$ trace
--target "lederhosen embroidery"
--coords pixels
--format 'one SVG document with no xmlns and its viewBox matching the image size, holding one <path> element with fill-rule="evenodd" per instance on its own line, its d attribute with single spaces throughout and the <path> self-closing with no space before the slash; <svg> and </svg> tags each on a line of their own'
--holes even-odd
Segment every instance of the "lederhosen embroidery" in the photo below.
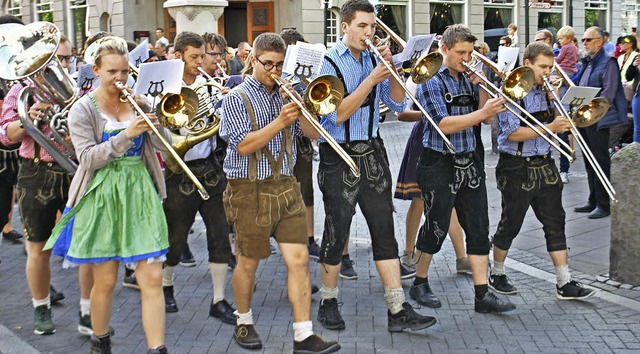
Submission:
<svg viewBox="0 0 640 354">
<path fill-rule="evenodd" d="M 266 145 L 260 149 L 249 155 L 249 170 L 248 172 L 249 180 L 253 182 L 257 179 L 257 162 L 261 160 L 263 154 L 266 156 L 269 162 L 274 178 L 280 178 L 285 152 L 288 158 L 290 174 L 293 174 L 291 170 L 293 166 L 292 136 L 290 127 L 287 127 L 282 130 L 283 135 L 281 143 L 280 153 L 277 161 L 268 149 Z M 249 100 L 245 92 L 240 87 L 236 87 L 237 90 L 244 101 L 250 118 L 251 131 L 256 131 L 260 129 L 255 116 L 255 113 Z"/>
<path fill-rule="evenodd" d="M 371 91 L 360 107 L 364 107 L 369 106 L 369 116 L 368 135 L 368 139 L 371 140 L 373 133 L 374 113 L 375 109 L 374 102 L 375 102 L 377 85 L 374 85 Z M 341 71 L 335 62 L 329 57 L 325 55 L 325 59 L 335 68 L 336 76 L 340 79 L 344 86 L 345 90 L 344 99 L 351 93 L 346 92 L 347 86 Z M 350 120 L 348 119 L 344 122 L 345 128 L 345 143 L 348 144 L 350 143 Z M 376 66 L 376 60 L 374 56 L 370 53 L 370 57 L 373 68 L 377 67 Z"/>
<path fill-rule="evenodd" d="M 554 112 L 549 99 L 548 95 L 545 95 L 546 100 L 547 104 L 547 109 L 545 110 L 534 112 L 530 112 L 531 115 L 543 124 L 552 122 L 554 117 Z M 522 142 L 518 142 L 518 148 L 515 156 L 522 156 L 522 153 L 524 145 L 524 141 L 520 141 Z M 521 118 L 520 123 L 520 127 L 529 127 Z M 526 110 L 526 106 L 525 101 L 526 100 L 522 99 L 520 105 Z M 534 125 L 536 124 L 532 121 L 525 115 L 521 117 L 528 121 Z"/>
</svg>

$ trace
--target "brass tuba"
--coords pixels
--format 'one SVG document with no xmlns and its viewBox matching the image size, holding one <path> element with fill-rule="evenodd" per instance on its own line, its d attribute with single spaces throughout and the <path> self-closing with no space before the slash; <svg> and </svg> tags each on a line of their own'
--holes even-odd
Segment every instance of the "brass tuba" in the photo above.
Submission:
<svg viewBox="0 0 640 354">
<path fill-rule="evenodd" d="M 17 108 L 21 123 L 29 135 L 41 146 L 64 168 L 72 175 L 77 169 L 75 150 L 64 140 L 69 134 L 67 122 L 67 116 L 69 108 L 77 99 L 76 84 L 61 64 L 56 55 L 61 36 L 59 30 L 54 24 L 46 22 L 36 22 L 25 26 L 13 24 L 0 25 L 0 32 L 0 78 L 12 81 L 19 81 L 25 86 L 18 96 Z M 49 103 L 53 106 L 44 113 L 40 122 L 30 120 L 27 113 L 30 97 L 36 97 L 39 101 Z M 39 124 L 49 124 L 52 133 L 47 137 L 40 129 Z M 63 146 L 65 151 L 61 150 L 51 142 L 54 141 Z"/>
<path fill-rule="evenodd" d="M 156 114 L 161 124 L 172 131 L 172 146 L 179 157 L 183 159 L 188 150 L 197 144 L 210 138 L 218 133 L 220 125 L 220 119 L 214 112 L 214 102 L 207 88 L 212 86 L 217 94 L 223 89 L 215 80 L 198 85 L 193 88 L 183 87 L 180 94 L 174 94 L 170 93 L 163 96 L 156 108 Z M 165 166 L 175 173 L 182 171 L 173 156 L 168 156 L 165 160 Z M 185 130 L 186 137 L 176 132 L 181 129 Z M 207 117 L 213 117 L 212 122 L 207 121 Z"/>
</svg>

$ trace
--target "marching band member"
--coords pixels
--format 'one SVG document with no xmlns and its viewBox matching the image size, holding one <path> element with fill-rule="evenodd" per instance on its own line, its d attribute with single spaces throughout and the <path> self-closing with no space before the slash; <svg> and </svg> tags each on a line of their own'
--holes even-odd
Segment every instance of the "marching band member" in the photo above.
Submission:
<svg viewBox="0 0 640 354">
<path fill-rule="evenodd" d="M 164 343 L 165 320 L 161 286 L 163 261 L 168 250 L 168 231 L 160 199 L 166 196 L 163 177 L 154 149 L 163 149 L 158 137 L 149 133 L 151 128 L 142 117 L 138 117 L 130 105 L 120 101 L 120 91 L 115 84 L 126 82 L 129 71 L 127 43 L 118 37 L 104 37 L 99 43 L 95 53 L 94 72 L 100 79 L 100 86 L 94 91 L 82 97 L 74 104 L 69 113 L 70 132 L 80 163 L 70 187 L 68 204 L 63 217 L 53 230 L 52 235 L 45 247 L 65 256 L 65 265 L 76 264 L 90 265 L 95 281 L 91 293 L 92 353 L 111 353 L 110 331 L 109 327 L 114 291 L 120 261 L 135 268 L 141 292 L 142 322 L 150 353 L 167 353 Z M 160 131 L 168 139 L 168 133 L 160 127 Z"/>
<path fill-rule="evenodd" d="M 258 349 L 262 347 L 262 342 L 254 327 L 250 305 L 254 289 L 255 275 L 260 260 L 270 256 L 269 238 L 273 234 L 278 242 L 288 271 L 287 279 L 288 297 L 293 309 L 294 353 L 330 353 L 339 350 L 339 343 L 326 341 L 321 337 L 314 334 L 310 317 L 310 305 L 311 301 L 305 216 L 305 211 L 299 185 L 293 175 L 293 167 L 295 163 L 296 140 L 294 136 L 304 134 L 314 139 L 318 135 L 307 120 L 298 120 L 300 112 L 295 103 L 284 104 L 283 98 L 276 88 L 276 82 L 272 75 L 281 76 L 286 48 L 284 41 L 275 33 L 263 33 L 255 39 L 251 61 L 252 73 L 224 99 L 220 135 L 229 143 L 223 168 L 229 180 L 224 196 L 226 216 L 235 229 L 238 262 L 232 280 L 237 307 L 237 321 L 234 338 L 239 345 L 248 349 Z"/>
<path fill-rule="evenodd" d="M 518 292 L 505 274 L 504 263 L 512 242 L 520 231 L 526 213 L 530 205 L 543 226 L 548 251 L 556 270 L 557 286 L 557 297 L 562 300 L 583 299 L 591 296 L 596 292 L 582 287 L 578 282 L 571 280 L 567 260 L 567 246 L 565 232 L 565 212 L 562 206 L 562 194 L 563 184 L 553 159 L 549 157 L 550 144 L 509 111 L 498 114 L 499 125 L 498 146 L 500 156 L 496 169 L 497 185 L 502 194 L 502 216 L 493 240 L 493 256 L 494 260 L 488 286 L 500 294 L 514 294 Z M 555 133 L 561 133 L 569 130 L 571 126 L 566 117 L 560 116 L 555 112 L 548 94 L 542 88 L 544 78 L 549 76 L 554 64 L 554 54 L 552 49 L 544 43 L 534 42 L 526 47 L 523 58 L 525 64 L 534 70 L 536 86 L 524 97 L 522 106 Z"/>
<path fill-rule="evenodd" d="M 51 234 L 59 212 L 63 211 L 67 198 L 70 180 L 68 172 L 54 160 L 52 156 L 27 133 L 19 119 L 16 108 L 18 96 L 23 87 L 21 83 L 15 83 L 6 95 L 3 105 L 0 127 L 6 134 L 0 134 L 0 141 L 5 145 L 20 143 L 19 154 L 20 159 L 16 190 L 16 194 L 25 235 L 27 255 L 26 270 L 27 283 L 31 292 L 34 309 L 34 334 L 53 334 L 56 330 L 52 320 L 51 303 L 64 298 L 61 292 L 54 294 L 54 288 L 50 286 L 51 276 L 50 259 L 51 251 L 43 251 L 43 246 Z M 71 44 L 67 38 L 62 36 L 56 54 L 64 68 L 68 69 L 72 52 Z M 44 111 L 51 107 L 50 103 L 37 102 L 29 108 L 29 119 L 40 122 Z M 89 271 L 80 268 L 79 274 L 81 293 L 89 294 L 93 281 Z M 83 325 L 82 316 L 89 313 L 89 304 L 81 302 L 80 324 Z M 47 135 L 51 132 L 48 125 L 42 124 L 42 133 Z M 54 142 L 54 146 L 64 152 L 64 147 Z M 54 300 L 54 295 L 59 298 Z"/>
<path fill-rule="evenodd" d="M 186 243 L 189 231 L 195 220 L 195 215 L 199 212 L 206 226 L 208 258 L 213 287 L 213 297 L 209 311 L 210 316 L 218 318 L 226 323 L 235 324 L 234 309 L 224 298 L 228 262 L 231 254 L 227 223 L 222 200 L 222 195 L 227 183 L 221 164 L 221 160 L 216 153 L 215 138 L 209 138 L 196 145 L 186 153 L 184 159 L 187 165 L 205 187 L 210 196 L 208 200 L 202 199 L 193 183 L 184 172 L 176 173 L 166 167 L 165 172 L 167 195 L 164 205 L 169 231 L 170 246 L 163 274 L 163 283 L 166 311 L 171 313 L 179 311 L 174 296 L 174 270 L 179 262 Z M 202 64 L 205 53 L 205 44 L 202 36 L 192 32 L 182 32 L 175 39 L 176 58 L 184 60 L 183 86 L 192 87 L 205 82 L 198 69 Z"/>
<path fill-rule="evenodd" d="M 376 59 L 367 48 L 364 39 L 373 37 L 376 25 L 373 6 L 367 0 L 349 0 L 341 7 L 342 30 L 345 35 L 334 47 L 327 51 L 320 73 L 335 75 L 343 81 L 347 94 L 336 112 L 322 117 L 321 122 L 326 131 L 353 157 L 364 175 L 356 178 L 336 152 L 321 138 L 318 181 L 323 197 L 326 216 L 320 256 L 322 280 L 321 301 L 318 312 L 318 319 L 326 329 L 344 329 L 346 325 L 338 309 L 338 279 L 343 248 L 348 238 L 350 225 L 358 203 L 367 221 L 371 236 L 374 260 L 384 286 L 388 312 L 388 330 L 392 332 L 408 329 L 416 330 L 429 327 L 437 323 L 435 318 L 418 314 L 406 300 L 401 284 L 400 266 L 398 256 L 398 245 L 394 235 L 393 209 L 391 192 L 392 178 L 383 147 L 378 138 L 378 120 L 380 99 L 393 111 L 403 111 L 405 91 L 397 82 L 388 80 L 390 73 L 382 63 L 376 65 Z M 386 45 L 379 48 L 386 61 L 391 61 L 391 52 Z"/>
<path fill-rule="evenodd" d="M 487 280 L 488 254 L 490 249 L 487 195 L 485 181 L 484 166 L 476 150 L 476 142 L 473 126 L 481 122 L 488 124 L 496 114 L 505 110 L 502 99 L 489 99 L 484 91 L 480 92 L 479 105 L 474 97 L 472 86 L 480 82 L 480 77 L 473 76 L 469 79 L 464 75 L 465 69 L 463 62 L 470 62 L 476 38 L 465 25 L 456 24 L 448 27 L 443 34 L 441 42 L 441 51 L 443 55 L 443 64 L 438 73 L 425 83 L 418 86 L 417 97 L 430 116 L 444 133 L 448 134 L 455 149 L 455 155 L 446 151 L 443 140 L 430 123 L 424 130 L 423 149 L 418 168 L 418 182 L 425 205 L 425 222 L 421 228 L 416 245 L 418 262 L 416 277 L 410 292 L 411 297 L 419 303 L 427 305 L 441 302 L 430 289 L 427 278 L 429 265 L 434 254 L 440 250 L 445 239 L 454 206 L 466 236 L 468 257 L 472 270 L 475 289 L 475 311 L 483 313 L 512 311 L 516 306 L 488 291 Z"/>
</svg>

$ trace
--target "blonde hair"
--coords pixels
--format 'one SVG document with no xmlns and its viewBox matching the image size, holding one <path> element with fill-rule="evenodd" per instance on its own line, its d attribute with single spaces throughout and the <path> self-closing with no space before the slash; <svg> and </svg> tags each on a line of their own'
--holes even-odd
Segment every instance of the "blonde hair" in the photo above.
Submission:
<svg viewBox="0 0 640 354">
<path fill-rule="evenodd" d="M 254 51 L 252 50 L 248 55 L 245 61 L 245 65 L 241 72 L 242 79 L 244 80 L 247 75 L 252 75 L 253 71 L 253 65 L 251 60 L 254 55 Z"/>
<path fill-rule="evenodd" d="M 518 28 L 516 24 L 512 23 L 508 25 L 508 28 L 513 30 L 514 32 L 517 31 Z"/>
<path fill-rule="evenodd" d="M 570 26 L 564 26 L 558 30 L 557 35 L 558 37 L 562 36 L 567 37 L 574 38 L 575 34 L 575 33 L 574 29 Z"/>
<path fill-rule="evenodd" d="M 108 36 L 100 39 L 96 41 L 97 47 L 93 55 L 95 65 L 100 66 L 102 57 L 110 54 L 114 54 L 126 56 L 128 55 L 128 51 L 127 42 L 123 39 L 119 37 L 112 36 Z"/>
</svg>

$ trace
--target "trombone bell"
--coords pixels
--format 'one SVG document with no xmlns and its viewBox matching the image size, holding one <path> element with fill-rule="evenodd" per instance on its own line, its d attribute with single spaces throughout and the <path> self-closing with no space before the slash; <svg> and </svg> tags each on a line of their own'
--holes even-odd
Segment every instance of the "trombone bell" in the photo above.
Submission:
<svg viewBox="0 0 640 354">
<path fill-rule="evenodd" d="M 439 52 L 435 52 L 425 56 L 412 66 L 410 75 L 414 83 L 421 84 L 427 81 L 438 72 L 442 65 L 443 60 L 443 56 Z"/>
<path fill-rule="evenodd" d="M 535 81 L 535 75 L 532 69 L 526 66 L 521 66 L 514 70 L 505 80 L 502 90 L 505 95 L 514 100 L 519 100 L 525 97 L 531 90 Z"/>
<path fill-rule="evenodd" d="M 343 84 L 337 77 L 330 75 L 322 75 L 313 80 L 307 87 L 303 94 L 304 103 L 307 109 L 315 114 L 323 116 L 331 113 L 335 111 L 342 101 L 345 89 Z"/>
<path fill-rule="evenodd" d="M 607 112 L 610 105 L 607 99 L 601 97 L 597 97 L 592 100 L 589 104 L 582 105 L 573 115 L 573 119 L 575 123 L 576 127 L 583 128 L 590 126 L 599 122 L 604 116 Z"/>
</svg>

